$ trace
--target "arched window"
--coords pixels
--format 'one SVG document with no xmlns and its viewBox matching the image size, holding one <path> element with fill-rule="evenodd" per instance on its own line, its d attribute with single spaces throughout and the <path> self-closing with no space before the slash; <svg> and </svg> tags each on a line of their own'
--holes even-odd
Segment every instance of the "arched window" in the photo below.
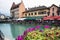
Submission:
<svg viewBox="0 0 60 40">
<path fill-rule="evenodd" d="M 33 15 L 33 13 L 30 14 Z"/>
<path fill-rule="evenodd" d="M 35 14 L 36 15 L 37 15 L 36 11 Z"/>
<path fill-rule="evenodd" d="M 30 17 L 30 12 L 29 15 Z"/>
<path fill-rule="evenodd" d="M 27 14 L 24 15 L 27 16 Z"/>
</svg>

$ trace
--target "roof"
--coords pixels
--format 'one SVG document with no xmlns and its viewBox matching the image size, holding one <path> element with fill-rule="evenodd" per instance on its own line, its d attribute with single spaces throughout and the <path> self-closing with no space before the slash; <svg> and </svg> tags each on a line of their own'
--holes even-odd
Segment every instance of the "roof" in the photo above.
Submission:
<svg viewBox="0 0 60 40">
<path fill-rule="evenodd" d="M 16 5 L 13 1 L 13 4 L 10 10 L 17 8 L 18 8 L 21 3 L 17 4 Z"/>
<path fill-rule="evenodd" d="M 57 5 L 53 4 L 52 4 L 51 8 L 52 6 L 59 7 Z"/>
<path fill-rule="evenodd" d="M 32 8 L 27 8 L 29 9 L 24 12 L 27 12 L 36 11 L 37 10 L 48 9 L 46 6 L 40 6 Z"/>
</svg>

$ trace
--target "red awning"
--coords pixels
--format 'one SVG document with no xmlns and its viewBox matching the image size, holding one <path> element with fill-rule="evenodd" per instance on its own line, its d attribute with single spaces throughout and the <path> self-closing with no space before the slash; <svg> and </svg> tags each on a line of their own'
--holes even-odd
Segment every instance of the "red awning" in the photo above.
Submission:
<svg viewBox="0 0 60 40">
<path fill-rule="evenodd" d="M 60 16 L 47 16 L 49 17 L 44 17 L 43 20 L 54 20 L 57 19 L 55 20 L 60 20 Z"/>
<path fill-rule="evenodd" d="M 49 20 L 49 17 L 44 17 L 43 20 Z"/>
<path fill-rule="evenodd" d="M 60 20 L 60 16 L 56 19 L 59 20 Z"/>
<path fill-rule="evenodd" d="M 43 20 L 53 20 L 55 19 L 51 16 L 47 16 L 49 17 L 44 17 Z"/>
</svg>

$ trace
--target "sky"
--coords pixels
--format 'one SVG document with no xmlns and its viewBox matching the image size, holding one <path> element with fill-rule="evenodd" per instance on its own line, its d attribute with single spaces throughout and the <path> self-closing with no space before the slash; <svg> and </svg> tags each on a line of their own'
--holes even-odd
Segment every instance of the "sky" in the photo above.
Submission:
<svg viewBox="0 0 60 40">
<path fill-rule="evenodd" d="M 30 8 L 39 6 L 43 6 L 44 5 L 48 7 L 52 5 L 53 4 L 57 5 L 58 7 L 60 4 L 60 0 L 23 0 L 25 7 L 26 8 Z M 0 0 L 0 11 L 1 13 L 6 15 L 9 16 L 10 16 L 10 9 L 12 5 L 13 1 L 14 2 L 17 4 L 21 2 L 21 0 Z"/>
</svg>

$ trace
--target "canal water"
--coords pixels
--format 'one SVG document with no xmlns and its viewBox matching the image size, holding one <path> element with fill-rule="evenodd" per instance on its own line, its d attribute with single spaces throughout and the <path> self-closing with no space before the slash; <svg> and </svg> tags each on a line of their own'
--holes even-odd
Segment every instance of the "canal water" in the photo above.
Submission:
<svg viewBox="0 0 60 40">
<path fill-rule="evenodd" d="M 25 24 L 18 24 L 12 23 L 14 24 L 10 23 L 0 23 L 0 29 L 6 38 L 11 39 L 9 40 L 14 40 L 18 35 L 22 35 L 25 29 L 26 30 L 28 28 L 37 26 L 39 24 L 27 24 L 29 23 Z"/>
</svg>

